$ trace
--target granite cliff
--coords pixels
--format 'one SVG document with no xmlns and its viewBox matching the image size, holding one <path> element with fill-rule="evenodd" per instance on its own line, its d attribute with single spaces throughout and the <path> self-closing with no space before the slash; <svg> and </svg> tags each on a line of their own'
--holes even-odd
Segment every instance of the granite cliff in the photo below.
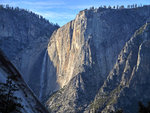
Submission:
<svg viewBox="0 0 150 113">
<path fill-rule="evenodd" d="M 56 75 L 57 81 L 61 89 L 54 93 L 46 103 L 47 107 L 54 112 L 82 112 L 86 111 L 86 109 L 94 99 L 99 89 L 109 74 L 109 73 L 113 68 L 117 59 L 118 55 L 126 43 L 128 41 L 129 41 L 134 32 L 142 26 L 150 16 L 149 7 L 150 6 L 146 6 L 141 8 L 127 9 L 102 9 L 104 8 L 86 10 L 82 11 L 78 14 L 74 20 L 68 23 L 54 32 L 50 39 L 48 46 L 48 53 L 53 64 L 56 69 Z"/>
<path fill-rule="evenodd" d="M 137 113 L 138 111 L 138 102 L 141 101 L 145 104 L 147 104 L 150 100 L 149 94 L 150 90 L 150 85 L 149 87 L 150 81 L 150 23 L 146 23 L 138 30 L 135 33 L 129 41 L 127 42 L 119 55 L 115 65 L 111 72 L 109 74 L 103 85 L 96 96 L 94 101 L 91 105 L 92 110 L 90 111 L 102 111 L 102 113 L 108 113 L 115 110 L 119 108 L 123 109 L 125 113 Z"/>
<path fill-rule="evenodd" d="M 127 112 L 133 112 L 137 107 L 137 102 L 143 91 L 144 96 L 140 101 L 145 102 L 149 99 L 148 96 L 149 90 L 144 91 L 142 90 L 149 88 L 149 56 L 149 22 L 148 18 L 150 18 L 150 6 L 145 6 L 143 7 L 128 9 L 109 9 L 103 8 L 84 10 L 77 15 L 75 19 L 58 29 L 58 26 L 51 24 L 42 18 L 33 13 L 17 9 L 13 10 L 9 8 L 4 8 L 0 9 L 0 47 L 17 68 L 27 83 L 42 102 L 45 102 L 47 108 L 54 113 L 56 112 L 61 113 L 80 112 L 78 113 L 87 112 L 106 112 L 114 111 L 119 108 L 123 108 Z M 132 111 L 130 107 L 131 104 L 135 105 Z"/>
</svg>

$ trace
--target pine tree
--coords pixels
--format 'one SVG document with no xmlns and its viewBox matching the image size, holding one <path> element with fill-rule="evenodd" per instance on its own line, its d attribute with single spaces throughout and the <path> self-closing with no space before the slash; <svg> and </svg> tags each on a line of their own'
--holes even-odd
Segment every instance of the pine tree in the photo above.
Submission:
<svg viewBox="0 0 150 113">
<path fill-rule="evenodd" d="M 111 6 L 108 6 L 108 9 L 111 9 Z"/>
<path fill-rule="evenodd" d="M 0 4 L 0 9 L 3 9 L 4 7 L 4 6 Z"/>
<path fill-rule="evenodd" d="M 132 6 L 128 5 L 127 8 L 130 8 Z"/>
<path fill-rule="evenodd" d="M 0 83 L 0 113 L 2 112 L 3 113 L 11 113 L 9 112 L 22 113 L 19 111 L 21 110 L 19 109 L 24 107 L 19 103 L 21 100 L 21 99 L 15 96 L 14 95 L 15 92 L 19 90 L 15 84 L 13 84 L 12 80 L 9 76 L 6 81 L 6 83 Z"/>
<path fill-rule="evenodd" d="M 122 5 L 118 8 L 120 9 L 124 9 L 124 5 Z"/>
<path fill-rule="evenodd" d="M 116 9 L 119 9 L 119 5 L 117 5 Z"/>
<path fill-rule="evenodd" d="M 106 8 L 107 8 L 105 4 L 103 7 Z"/>
</svg>

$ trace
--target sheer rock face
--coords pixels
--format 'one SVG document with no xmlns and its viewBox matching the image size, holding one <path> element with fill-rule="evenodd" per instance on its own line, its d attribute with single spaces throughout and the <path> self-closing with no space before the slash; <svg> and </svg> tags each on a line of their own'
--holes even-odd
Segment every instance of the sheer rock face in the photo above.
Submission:
<svg viewBox="0 0 150 113">
<path fill-rule="evenodd" d="M 49 43 L 48 48 L 48 52 L 50 59 L 53 63 L 56 70 L 57 81 L 59 85 L 62 89 L 57 92 L 51 96 L 51 98 L 47 101 L 46 106 L 54 112 L 83 112 L 88 105 L 94 98 L 99 89 L 103 82 L 103 81 L 107 76 L 113 67 L 117 59 L 118 55 L 125 44 L 130 38 L 135 31 L 137 29 L 145 23 L 149 15 L 148 7 L 143 7 L 145 8 L 115 10 L 111 9 L 84 10 L 79 13 L 74 20 L 55 31 L 52 36 Z"/>
<path fill-rule="evenodd" d="M 5 9 L 7 8 L 1 8 L 0 11 L 0 47 L 4 52 L 9 59 L 16 67 L 23 76 L 23 77 L 28 84 L 38 97 L 41 86 L 40 83 L 40 79 L 42 67 L 42 63 L 44 58 L 44 54 L 46 53 L 46 49 L 49 41 L 49 39 L 53 31 L 59 27 L 51 24 L 46 20 L 33 13 L 25 11 L 26 10 L 20 9 L 16 9 L 12 10 L 11 8 Z M 53 63 L 50 63 L 45 66 L 45 70 L 49 70 L 45 76 L 49 79 L 44 79 L 49 80 L 52 75 L 51 74 L 55 75 L 55 70 L 53 69 L 50 73 L 49 66 L 51 67 L 54 65 L 50 65 Z M 50 83 L 45 82 L 45 91 L 47 94 L 51 92 L 51 90 L 55 90 L 57 85 L 53 82 L 55 85 L 55 89 L 54 86 L 50 85 Z M 49 57 L 46 57 L 47 61 L 49 60 Z"/>
<path fill-rule="evenodd" d="M 108 76 L 106 81 L 104 83 L 99 92 L 96 96 L 94 102 L 89 106 L 92 106 L 88 108 L 92 108 L 91 111 L 98 111 L 104 113 L 109 113 L 114 110 L 121 108 L 123 109 L 125 113 L 134 113 L 138 112 L 138 102 L 141 101 L 146 104 L 147 104 L 150 99 L 149 95 L 150 91 L 150 76 L 150 27 L 150 23 L 147 23 L 142 27 L 138 30 L 137 30 L 133 36 L 126 44 L 122 50 L 114 67 Z"/>
<path fill-rule="evenodd" d="M 113 66 L 121 49 L 125 43 L 129 38 L 134 31 L 141 25 L 141 23 L 145 22 L 145 16 L 142 16 L 135 11 L 133 10 L 103 10 L 105 11 L 97 10 L 91 10 L 87 11 L 83 11 L 78 14 L 76 18 L 76 19 L 65 25 L 53 33 L 50 42 L 48 46 L 48 50 L 50 58 L 53 62 L 57 70 L 58 80 L 59 83 L 61 87 L 62 87 L 67 84 L 70 80 L 72 78 L 76 75 L 81 72 L 83 72 L 83 68 L 82 70 L 83 65 L 91 66 L 93 63 L 98 65 L 99 66 L 99 70 L 102 76 L 105 77 Z"/>
</svg>

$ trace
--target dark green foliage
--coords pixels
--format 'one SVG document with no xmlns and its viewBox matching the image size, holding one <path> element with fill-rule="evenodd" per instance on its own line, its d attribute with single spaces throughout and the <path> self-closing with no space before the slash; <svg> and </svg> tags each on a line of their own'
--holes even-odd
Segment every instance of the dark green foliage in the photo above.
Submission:
<svg viewBox="0 0 150 113">
<path fill-rule="evenodd" d="M 113 7 L 109 6 L 108 5 L 108 9 L 111 9 Z"/>
<path fill-rule="evenodd" d="M 128 5 L 127 8 L 130 8 L 132 6 Z"/>
<path fill-rule="evenodd" d="M 141 103 L 143 102 L 139 102 L 139 113 L 150 113 L 150 103 L 149 101 L 148 106 L 145 106 Z"/>
<path fill-rule="evenodd" d="M 124 5 L 118 6 L 120 5 L 114 6 L 110 6 L 109 4 L 108 8 L 106 5 L 98 7 L 101 9 L 105 8 L 103 9 L 125 9 L 125 6 Z M 134 5 L 127 5 L 126 7 L 127 9 L 138 8 L 143 7 L 142 4 L 138 5 L 136 4 L 132 4 Z M 90 9 L 91 9 L 91 8 L 90 7 Z"/>
<path fill-rule="evenodd" d="M 13 112 L 17 113 L 21 113 L 19 109 L 22 108 L 24 107 L 19 103 L 21 100 L 21 99 L 15 96 L 14 95 L 15 92 L 19 90 L 15 84 L 13 84 L 12 80 L 9 76 L 6 81 L 6 83 L 0 83 L 0 113 L 2 112 L 3 113 L 9 113 Z"/>
<path fill-rule="evenodd" d="M 121 108 L 120 110 L 118 110 L 114 113 L 123 113 L 123 110 Z"/>
<path fill-rule="evenodd" d="M 118 8 L 120 9 L 124 9 L 124 5 L 122 5 Z"/>
<path fill-rule="evenodd" d="M 102 7 L 107 8 L 105 5 Z"/>
<path fill-rule="evenodd" d="M 3 9 L 4 7 L 4 6 L 0 4 L 0 9 Z"/>
</svg>

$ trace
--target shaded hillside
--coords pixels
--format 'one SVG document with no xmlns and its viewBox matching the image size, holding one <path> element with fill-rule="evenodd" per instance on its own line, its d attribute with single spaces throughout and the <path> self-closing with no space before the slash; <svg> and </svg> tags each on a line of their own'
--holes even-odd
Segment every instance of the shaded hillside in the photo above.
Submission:
<svg viewBox="0 0 150 113">
<path fill-rule="evenodd" d="M 26 48 L 32 48 L 30 47 L 36 44 L 34 43 L 39 43 L 39 42 L 43 43 L 48 41 L 52 33 L 58 26 L 55 25 L 51 23 L 35 13 L 29 12 L 23 9 L 15 8 L 7 7 L 9 8 L 0 8 L 0 46 L 4 51 L 10 60 L 13 60 L 19 52 L 25 49 Z"/>
<path fill-rule="evenodd" d="M 0 76 L 1 80 L 0 78 L 0 83 L 4 83 L 6 80 L 8 76 L 12 78 L 13 78 L 13 84 L 15 84 L 18 89 L 15 93 L 16 97 L 17 97 L 22 100 L 21 101 L 20 104 L 21 104 L 23 108 L 20 109 L 21 113 L 48 113 L 48 111 L 46 109 L 39 101 L 27 85 L 24 81 L 20 74 L 19 73 L 16 69 L 10 62 L 2 52 L 1 50 L 0 52 Z"/>
<path fill-rule="evenodd" d="M 47 47 L 49 39 L 53 31 L 57 29 L 60 26 L 50 23 L 42 17 L 32 12 L 27 11 L 23 9 L 7 7 L 5 8 L 0 7 L 0 47 L 4 52 L 9 59 L 16 67 L 23 76 L 23 77 L 28 84 L 32 89 L 37 96 L 39 96 L 40 88 L 42 87 L 39 79 L 41 75 L 43 58 L 46 51 L 45 51 Z M 47 92 L 48 94 L 51 90 L 51 87 Z"/>
</svg>

